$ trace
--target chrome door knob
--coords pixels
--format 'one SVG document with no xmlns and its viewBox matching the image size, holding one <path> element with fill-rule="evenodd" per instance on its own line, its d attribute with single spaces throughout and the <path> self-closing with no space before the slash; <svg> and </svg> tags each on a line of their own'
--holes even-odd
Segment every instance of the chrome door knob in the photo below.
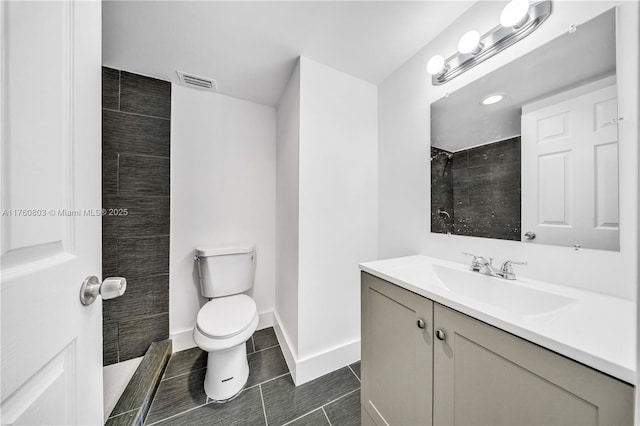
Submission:
<svg viewBox="0 0 640 426">
<path fill-rule="evenodd" d="M 426 325 L 425 321 L 423 319 L 419 319 L 416 321 L 416 325 L 421 329 L 425 329 Z"/>
<path fill-rule="evenodd" d="M 437 329 L 435 333 L 437 338 L 442 341 L 444 341 L 446 337 L 446 335 L 444 331 L 440 329 Z"/>
<path fill-rule="evenodd" d="M 107 278 L 101 283 L 97 276 L 89 276 L 82 283 L 80 291 L 80 300 L 83 305 L 90 305 L 95 301 L 98 295 L 101 295 L 104 300 L 111 299 L 121 296 L 125 293 L 127 284 L 126 279 L 121 277 L 111 277 Z"/>
</svg>

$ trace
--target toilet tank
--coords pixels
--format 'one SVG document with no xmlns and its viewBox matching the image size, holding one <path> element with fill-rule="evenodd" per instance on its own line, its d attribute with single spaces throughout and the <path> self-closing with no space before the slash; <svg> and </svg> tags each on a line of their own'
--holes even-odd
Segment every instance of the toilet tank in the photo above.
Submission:
<svg viewBox="0 0 640 426">
<path fill-rule="evenodd" d="M 221 297 L 245 292 L 251 289 L 254 281 L 255 267 L 255 246 L 248 244 L 240 244 L 236 245 L 225 245 L 201 247 L 196 250 L 196 257 L 200 281 L 201 293 L 204 297 L 211 298 Z"/>
</svg>

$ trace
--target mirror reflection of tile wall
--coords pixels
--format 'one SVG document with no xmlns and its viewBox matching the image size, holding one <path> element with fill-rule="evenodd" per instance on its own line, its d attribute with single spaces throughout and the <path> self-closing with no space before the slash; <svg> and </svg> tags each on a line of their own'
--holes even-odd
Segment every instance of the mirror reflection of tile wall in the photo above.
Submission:
<svg viewBox="0 0 640 426">
<path fill-rule="evenodd" d="M 453 153 L 431 146 L 431 180 L 432 184 L 431 227 L 432 232 L 520 241 L 521 231 L 521 195 L 520 186 L 521 174 L 520 151 L 520 136 Z"/>
</svg>

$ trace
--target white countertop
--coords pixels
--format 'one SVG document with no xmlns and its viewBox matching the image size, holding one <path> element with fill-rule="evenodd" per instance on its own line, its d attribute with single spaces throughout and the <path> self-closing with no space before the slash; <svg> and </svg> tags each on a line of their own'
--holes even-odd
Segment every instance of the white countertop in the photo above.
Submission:
<svg viewBox="0 0 640 426">
<path fill-rule="evenodd" d="M 362 263 L 360 269 L 415 293 L 575 360 L 624 381 L 635 385 L 637 380 L 636 367 L 636 304 L 632 301 L 569 287 L 532 280 L 518 276 L 516 282 L 495 278 L 491 279 L 565 296 L 575 300 L 560 309 L 539 315 L 519 315 L 450 290 L 442 283 L 433 266 L 438 265 L 459 271 L 468 271 L 468 265 L 420 255 Z"/>
</svg>

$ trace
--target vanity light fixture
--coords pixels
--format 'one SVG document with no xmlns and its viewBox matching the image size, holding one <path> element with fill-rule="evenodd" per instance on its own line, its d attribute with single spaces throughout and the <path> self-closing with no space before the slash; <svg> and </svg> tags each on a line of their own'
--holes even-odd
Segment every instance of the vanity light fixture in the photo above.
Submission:
<svg viewBox="0 0 640 426">
<path fill-rule="evenodd" d="M 432 75 L 439 74 L 445 71 L 445 58 L 441 55 L 435 55 L 428 61 L 427 66 L 427 71 Z"/>
<path fill-rule="evenodd" d="M 459 40 L 458 45 L 458 49 L 459 53 L 464 54 L 469 54 L 474 55 L 478 53 L 482 49 L 482 45 L 480 42 L 480 34 L 477 30 L 472 30 L 465 33 Z"/>
<path fill-rule="evenodd" d="M 503 9 L 500 16 L 500 24 L 504 27 L 511 27 L 518 28 L 525 24 L 528 20 L 529 0 L 511 0 Z"/>
<path fill-rule="evenodd" d="M 499 102 L 503 100 L 504 96 L 505 95 L 499 94 L 492 94 L 482 99 L 481 103 L 484 105 L 491 105 Z"/>
<path fill-rule="evenodd" d="M 457 52 L 445 60 L 442 55 L 434 55 L 427 64 L 427 70 L 432 76 L 432 85 L 441 85 L 460 75 L 469 69 L 489 58 L 527 36 L 542 24 L 551 13 L 551 0 L 511 0 L 504 8 L 500 16 L 500 24 L 482 36 L 475 30 L 466 32 L 459 40 Z"/>
</svg>

